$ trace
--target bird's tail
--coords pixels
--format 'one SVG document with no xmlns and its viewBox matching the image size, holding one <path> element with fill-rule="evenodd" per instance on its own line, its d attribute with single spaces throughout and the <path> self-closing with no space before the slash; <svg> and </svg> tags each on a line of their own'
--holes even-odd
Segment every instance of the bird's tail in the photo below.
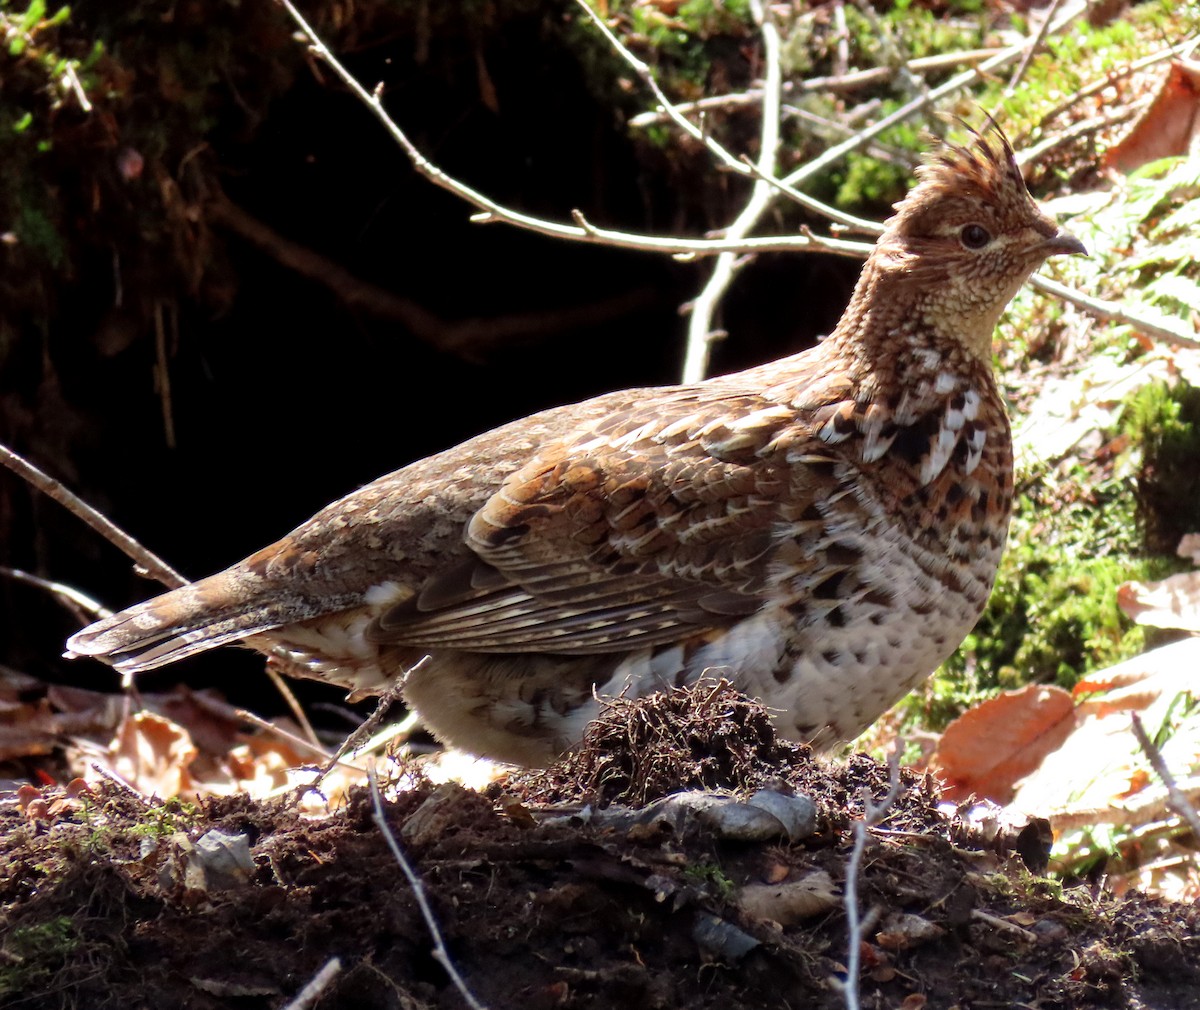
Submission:
<svg viewBox="0 0 1200 1010">
<path fill-rule="evenodd" d="M 108 617 L 76 633 L 67 642 L 66 658 L 95 657 L 124 672 L 138 673 L 272 629 L 295 619 L 293 608 L 284 600 L 274 604 L 247 590 L 243 574 L 235 567 L 190 585 L 184 586 Z"/>
</svg>

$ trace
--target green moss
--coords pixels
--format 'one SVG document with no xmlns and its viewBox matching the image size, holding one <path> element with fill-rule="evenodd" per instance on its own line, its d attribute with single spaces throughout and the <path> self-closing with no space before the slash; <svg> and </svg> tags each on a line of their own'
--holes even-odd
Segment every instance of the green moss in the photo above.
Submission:
<svg viewBox="0 0 1200 1010">
<path fill-rule="evenodd" d="M 1137 516 L 1145 530 L 1147 545 L 1164 554 L 1173 553 L 1181 537 L 1200 529 L 1200 389 L 1181 382 L 1170 388 L 1161 383 L 1146 386 L 1133 395 L 1126 404 L 1122 419 L 1122 430 L 1142 446 L 1142 463 L 1136 483 Z"/>
<path fill-rule="evenodd" d="M 1095 27 L 1085 21 L 1076 23 L 1069 32 L 1046 38 L 1044 49 L 1028 64 L 1019 88 L 1009 90 L 1007 73 L 994 77 L 976 100 L 982 108 L 1003 108 L 1006 131 L 1013 138 L 1038 133 L 1042 127 L 1047 108 L 1059 105 L 1076 90 L 1104 78 L 1109 72 L 1122 69 L 1168 41 L 1176 41 L 1193 35 L 1200 30 L 1200 5 L 1168 0 L 1133 5 L 1120 17 Z M 1074 160 L 1063 147 L 1059 152 L 1068 164 Z M 1086 148 L 1078 147 L 1079 154 L 1086 153 Z"/>
<path fill-rule="evenodd" d="M 4 939 L 0 954 L 0 996 L 26 997 L 31 993 L 45 988 L 52 980 L 79 942 L 71 919 L 65 915 L 41 923 L 13 928 Z"/>
</svg>

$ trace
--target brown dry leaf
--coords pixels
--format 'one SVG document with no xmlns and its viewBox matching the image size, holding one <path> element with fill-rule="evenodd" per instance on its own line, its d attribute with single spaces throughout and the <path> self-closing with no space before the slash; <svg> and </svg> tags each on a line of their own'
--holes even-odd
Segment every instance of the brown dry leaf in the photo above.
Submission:
<svg viewBox="0 0 1200 1010">
<path fill-rule="evenodd" d="M 777 860 L 772 860 L 769 865 L 765 868 L 761 875 L 762 881 L 767 884 L 776 884 L 780 883 L 786 879 L 790 873 L 790 867 L 786 864 Z"/>
<path fill-rule="evenodd" d="M 58 718 L 44 701 L 29 703 L 10 701 L 0 701 L 0 760 L 28 757 L 50 753 L 58 736 Z"/>
<path fill-rule="evenodd" d="M 1174 60 L 1170 64 L 1151 103 L 1129 132 L 1105 153 L 1104 167 L 1128 173 L 1145 164 L 1169 156 L 1187 154 L 1200 135 L 1200 63 L 1190 60 Z"/>
<path fill-rule="evenodd" d="M 155 795 L 163 799 L 195 791 L 196 785 L 188 769 L 199 753 L 186 729 L 161 716 L 144 711 L 133 714 L 123 721 L 110 748 L 113 770 L 142 793 Z"/>
<path fill-rule="evenodd" d="M 1004 693 L 966 712 L 947 727 L 930 764 L 943 782 L 946 798 L 961 799 L 972 794 L 1006 804 L 1011 799 L 1016 782 L 1037 768 L 1046 756 L 1059 747 L 1075 727 L 1074 704 L 1069 693 L 1055 686 L 1031 685 L 1021 689 Z"/>
<path fill-rule="evenodd" d="M 1103 714 L 1114 710 L 1141 711 L 1165 694 L 1195 689 L 1197 685 L 1196 671 L 1200 668 L 1200 638 L 1187 638 L 1178 642 L 1154 649 L 1109 668 L 1093 673 L 1076 684 L 1072 692 L 1075 698 L 1101 693 L 1100 697 L 1090 698 L 1082 703 L 1081 708 L 1090 713 Z"/>
<path fill-rule="evenodd" d="M 735 899 L 736 906 L 746 914 L 756 919 L 774 921 L 786 926 L 820 914 L 840 905 L 841 899 L 830 875 L 822 870 L 816 870 L 797 880 L 776 884 L 750 883 L 741 888 Z"/>
<path fill-rule="evenodd" d="M 900 1005 L 900 1010 L 921 1010 L 927 1005 L 927 996 L 919 993 L 911 993 L 904 998 Z"/>
<path fill-rule="evenodd" d="M 1200 566 L 1200 533 L 1189 533 L 1182 537 L 1176 551 L 1177 555 L 1182 558 L 1191 560 L 1193 564 Z"/>
<path fill-rule="evenodd" d="M 1142 712 L 1149 731 L 1160 724 L 1175 698 L 1184 692 L 1197 693 L 1196 671 L 1200 668 L 1200 638 L 1191 638 L 1152 651 L 1089 677 L 1086 689 L 1094 691 L 1106 684 L 1113 689 L 1076 707 L 1072 732 L 1055 751 L 1046 755 L 1040 766 L 1019 783 L 1011 802 L 1013 808 L 1051 817 L 1057 829 L 1096 823 L 1143 824 L 1165 800 L 1165 792 L 1147 770 L 1146 762 L 1130 731 L 1130 712 Z M 1194 766 L 1200 745 L 1196 738 L 1197 726 L 1195 721 L 1182 724 L 1162 748 L 1167 765 L 1180 769 Z"/>
<path fill-rule="evenodd" d="M 1117 597 L 1121 610 L 1138 624 L 1200 632 L 1200 571 L 1175 574 L 1156 582 L 1126 582 L 1119 587 Z"/>
</svg>

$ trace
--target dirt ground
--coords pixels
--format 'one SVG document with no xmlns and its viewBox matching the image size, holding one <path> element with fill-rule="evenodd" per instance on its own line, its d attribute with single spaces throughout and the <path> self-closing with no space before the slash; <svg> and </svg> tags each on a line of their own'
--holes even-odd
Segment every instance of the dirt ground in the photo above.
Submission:
<svg viewBox="0 0 1200 1010">
<path fill-rule="evenodd" d="M 365 790 L 328 818 L 305 818 L 291 802 L 256 803 L 244 797 L 155 805 L 119 787 L 25 789 L 0 807 L 0 1006 L 7 1008 L 388 1008 L 522 1008 L 831 1008 L 847 1006 L 848 929 L 844 895 L 865 800 L 878 805 L 889 792 L 889 768 L 861 755 L 833 764 L 776 739 L 762 708 L 711 684 L 708 689 L 614 708 L 579 752 L 544 773 L 517 773 L 482 792 L 425 782 L 384 802 L 387 825 L 420 877 L 461 989 L 443 967 L 413 890 L 393 855 Z M 863 922 L 858 934 L 860 1005 L 873 1008 L 1120 1007 L 1172 1010 L 1200 1007 L 1200 909 L 1132 895 L 1116 901 L 1088 882 L 1067 888 L 1040 876 L 1049 846 L 1044 824 L 987 842 L 987 832 L 939 812 L 933 781 L 904 772 L 898 796 L 867 835 L 854 885 Z M 333 956 L 342 969 L 306 1003 L 296 997 Z M 216 838 L 218 858 L 202 856 Z"/>
</svg>

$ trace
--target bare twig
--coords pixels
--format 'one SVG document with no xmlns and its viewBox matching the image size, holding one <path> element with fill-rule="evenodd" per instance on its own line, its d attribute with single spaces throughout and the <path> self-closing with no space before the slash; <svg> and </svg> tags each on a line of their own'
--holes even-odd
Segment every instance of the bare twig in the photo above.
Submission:
<svg viewBox="0 0 1200 1010">
<path fill-rule="evenodd" d="M 54 596 L 82 623 L 101 619 L 111 615 L 112 611 L 80 591 L 64 584 L 45 579 L 18 569 L 0 566 L 0 575 L 13 579 L 49 592 Z"/>
<path fill-rule="evenodd" d="M 297 721 L 311 745 L 321 747 L 316 732 L 298 699 L 277 668 L 282 666 L 285 670 L 297 665 L 295 656 L 284 649 L 251 642 L 245 643 L 268 657 L 263 670 Z"/>
<path fill-rule="evenodd" d="M 830 208 L 832 212 L 826 215 L 835 223 L 854 231 L 876 236 L 883 233 L 883 224 Z M 772 175 L 762 173 L 759 167 L 755 165 L 754 170 L 760 179 L 773 189 L 786 196 L 798 204 L 810 209 L 811 197 Z M 859 243 L 862 257 L 869 255 L 872 245 L 868 243 Z"/>
<path fill-rule="evenodd" d="M 152 797 L 144 793 L 114 770 L 101 765 L 95 762 L 91 762 L 90 766 L 94 772 L 114 784 L 124 792 L 135 798 L 145 806 L 149 807 L 153 804 Z"/>
<path fill-rule="evenodd" d="M 1137 713 L 1131 713 L 1132 730 L 1140 746 L 1154 770 L 1167 789 L 1170 807 L 1186 821 L 1196 839 L 1200 840 L 1200 814 L 1179 787 L 1173 775 L 1167 767 L 1160 750 L 1146 733 L 1140 717 Z"/>
<path fill-rule="evenodd" d="M 976 908 L 971 911 L 971 916 L 996 928 L 1010 932 L 1024 940 L 1031 943 L 1036 943 L 1038 939 L 1037 934 L 1009 921 Z"/>
<path fill-rule="evenodd" d="M 1132 326 L 1145 335 L 1179 347 L 1200 349 L 1200 340 L 1189 336 L 1132 312 L 1120 304 L 1091 297 L 1040 274 L 1034 274 L 1029 281 L 1036 289 L 1052 294 L 1072 304 L 1098 319 Z"/>
<path fill-rule="evenodd" d="M 310 1010 L 325 993 L 342 969 L 340 960 L 336 957 L 332 957 L 286 1006 L 285 1010 Z"/>
<path fill-rule="evenodd" d="M 385 839 L 397 863 L 408 880 L 418 905 L 434 943 L 433 955 L 447 973 L 459 994 L 471 1010 L 484 1010 L 483 1006 L 472 994 L 449 956 L 438 924 L 428 900 L 422 881 L 408 860 L 386 820 L 376 773 L 372 767 L 368 773 L 374 812 L 374 819 Z"/>
<path fill-rule="evenodd" d="M 102 514 L 54 479 L 4 445 L 0 443 L 0 463 L 21 477 L 33 487 L 62 505 L 111 543 L 134 562 L 139 570 L 171 589 L 190 584 L 187 580 L 157 555 L 146 548 Z M 287 702 L 314 740 L 316 735 L 301 711 L 294 695 L 276 675 L 273 680 Z M 76 594 L 85 611 L 97 616 L 105 616 L 111 612 L 81 594 Z M 287 662 L 287 654 L 270 646 L 249 641 L 245 645 L 269 656 L 280 656 Z M 25 581 L 41 584 L 34 576 L 26 576 Z M 46 583 L 46 587 L 58 587 L 57 583 Z M 126 675 L 125 686 L 132 686 Z M 62 587 L 69 593 L 76 592 Z"/>
<path fill-rule="evenodd" d="M 1086 135 L 1118 124 L 1134 117 L 1138 113 L 1135 107 L 1123 106 L 1103 114 L 1075 122 L 1065 129 L 1049 135 L 1031 147 L 1025 148 L 1018 153 L 1017 158 L 1018 164 L 1023 166 L 1037 161 L 1053 150 Z"/>
<path fill-rule="evenodd" d="M 734 172 L 744 175 L 745 167 L 728 150 L 718 143 L 706 132 L 682 115 L 661 89 L 649 66 L 633 54 L 617 37 L 597 11 L 593 9 L 588 0 L 576 0 L 578 6 L 597 29 L 602 33 L 609 44 L 634 71 L 652 93 L 658 104 L 658 110 L 691 137 L 705 146 L 721 163 Z"/>
<path fill-rule="evenodd" d="M 166 323 L 163 317 L 167 311 L 167 302 L 160 300 L 155 304 L 154 319 L 156 362 L 154 371 L 155 383 L 160 399 L 164 429 L 165 445 L 172 450 L 176 447 L 175 427 L 172 400 L 166 334 Z M 171 309 L 172 329 L 174 334 L 177 328 L 177 315 L 172 305 Z"/>
<path fill-rule="evenodd" d="M 762 35 L 766 68 L 760 132 L 760 151 L 756 166 L 758 176 L 745 207 L 725 233 L 725 238 L 737 240 L 748 234 L 772 202 L 774 193 L 767 179 L 774 177 L 780 138 L 779 134 L 782 72 L 781 67 L 781 40 L 769 8 L 760 0 L 751 0 L 751 10 Z M 683 383 L 698 382 L 706 374 L 713 337 L 712 319 L 717 305 L 744 261 L 727 252 L 719 255 L 708 282 L 692 304 L 682 378 Z"/>
<path fill-rule="evenodd" d="M 297 798 L 310 791 L 317 789 L 328 774 L 338 765 L 359 768 L 351 762 L 343 760 L 349 752 L 362 753 L 379 744 L 371 736 L 377 729 L 395 702 L 402 698 L 403 690 L 407 677 L 429 660 L 427 655 L 421 659 L 405 673 L 404 677 L 396 679 L 388 691 L 381 695 L 372 714 L 352 731 L 343 741 L 331 756 L 327 750 L 321 750 L 326 762 L 318 769 L 316 777 L 313 781 L 305 784 L 297 794 Z M 419 723 L 419 715 L 413 709 L 401 724 L 386 735 L 386 739 L 392 739 L 399 735 L 412 732 Z"/>
<path fill-rule="evenodd" d="M 841 76 L 846 74 L 849 68 L 849 34 L 843 0 L 836 0 L 832 7 L 834 40 L 834 62 L 833 67 L 835 76 Z"/>
<path fill-rule="evenodd" d="M 187 580 L 156 555 L 144 547 L 95 509 L 87 504 L 57 481 L 4 445 L 0 444 L 0 463 L 20 476 L 31 485 L 66 508 L 124 553 L 145 573 L 171 589 L 187 584 Z"/>
<path fill-rule="evenodd" d="M 894 804 L 901 791 L 900 760 L 904 742 L 898 737 L 888 758 L 889 776 L 889 791 L 878 804 L 872 803 L 867 795 L 863 795 L 864 813 L 855 823 L 855 841 L 847 867 L 844 888 L 844 904 L 847 920 L 847 977 L 843 991 L 844 1000 L 848 1010 L 859 1010 L 859 979 L 862 938 L 865 928 L 864 921 L 859 917 L 858 886 L 862 860 L 871 828 L 879 824 Z"/>
<path fill-rule="evenodd" d="M 93 111 L 93 107 L 85 92 L 79 79 L 76 68 L 76 60 L 66 60 L 63 76 L 63 85 L 74 94 L 82 111 L 89 114 Z"/>
<path fill-rule="evenodd" d="M 574 225 L 530 216 L 503 206 L 444 172 L 423 155 L 384 109 L 378 92 L 368 92 L 333 55 L 290 0 L 277 0 L 288 12 L 306 39 L 311 54 L 323 61 L 383 126 L 406 155 L 415 170 L 435 185 L 450 192 L 479 210 L 470 220 L 483 224 L 501 222 L 547 236 L 586 243 L 690 257 L 715 255 L 725 252 L 743 253 L 777 251 L 821 251 L 850 256 L 859 256 L 858 250 L 835 239 L 819 239 L 813 236 L 744 239 L 740 240 L 667 238 L 598 227 L 585 219 L 579 211 L 572 212 Z M 713 141 L 713 145 L 723 151 L 721 162 L 740 174 L 749 174 L 747 167 Z"/>
<path fill-rule="evenodd" d="M 1074 92 L 1058 105 L 1052 108 L 1041 117 L 1040 125 L 1044 125 L 1072 107 L 1079 102 L 1113 85 L 1117 82 L 1141 70 L 1184 54 L 1196 47 L 1198 41 L 1192 37 L 1185 41 L 1158 51 L 1140 59 L 1116 68 L 1108 70 L 1103 77 Z M 1022 138 L 1012 137 L 1014 143 Z"/>
<path fill-rule="evenodd" d="M 225 228 L 259 248 L 282 265 L 327 288 L 347 306 L 368 312 L 377 318 L 399 322 L 413 337 L 438 349 L 468 358 L 499 345 L 510 346 L 515 339 L 531 340 L 581 324 L 603 322 L 639 310 L 651 302 L 655 293 L 648 287 L 638 288 L 591 303 L 560 310 L 452 320 L 444 319 L 414 301 L 360 279 L 340 264 L 288 239 L 222 196 L 209 202 L 205 209 L 209 221 Z"/>
<path fill-rule="evenodd" d="M 1014 95 L 1016 87 L 1024 75 L 1033 58 L 1041 47 L 1050 29 L 1051 25 L 1063 0 L 1051 0 L 1049 6 L 1040 13 L 1042 20 L 1033 38 L 1032 43 L 1025 52 L 1021 60 L 1011 77 L 1005 92 L 1005 97 L 1010 98 Z"/>
<path fill-rule="evenodd" d="M 962 89 L 1022 55 L 1033 42 L 1029 38 L 1016 45 L 1004 49 L 977 65 L 957 75 L 936 88 L 916 97 L 890 114 L 842 143 L 830 148 L 820 156 L 795 169 L 785 177 L 784 182 L 792 187 L 820 173 L 852 151 L 859 149 L 880 133 L 905 120 L 950 94 Z M 1054 20 L 1048 31 L 1056 32 L 1067 25 L 1077 15 L 1073 11 Z"/>
<path fill-rule="evenodd" d="M 818 92 L 847 91 L 885 82 L 902 70 L 917 74 L 981 62 L 1003 51 L 995 47 L 934 55 L 908 60 L 900 66 L 884 66 L 849 72 L 845 74 L 809 78 L 803 81 L 784 81 L 782 91 L 785 97 Z M 743 92 L 711 96 L 692 101 L 674 104 L 674 111 L 683 116 L 761 105 L 762 99 L 762 88 L 752 87 Z M 643 128 L 673 122 L 672 117 L 665 110 L 657 109 L 638 114 L 629 120 L 629 125 L 635 128 Z"/>
</svg>

